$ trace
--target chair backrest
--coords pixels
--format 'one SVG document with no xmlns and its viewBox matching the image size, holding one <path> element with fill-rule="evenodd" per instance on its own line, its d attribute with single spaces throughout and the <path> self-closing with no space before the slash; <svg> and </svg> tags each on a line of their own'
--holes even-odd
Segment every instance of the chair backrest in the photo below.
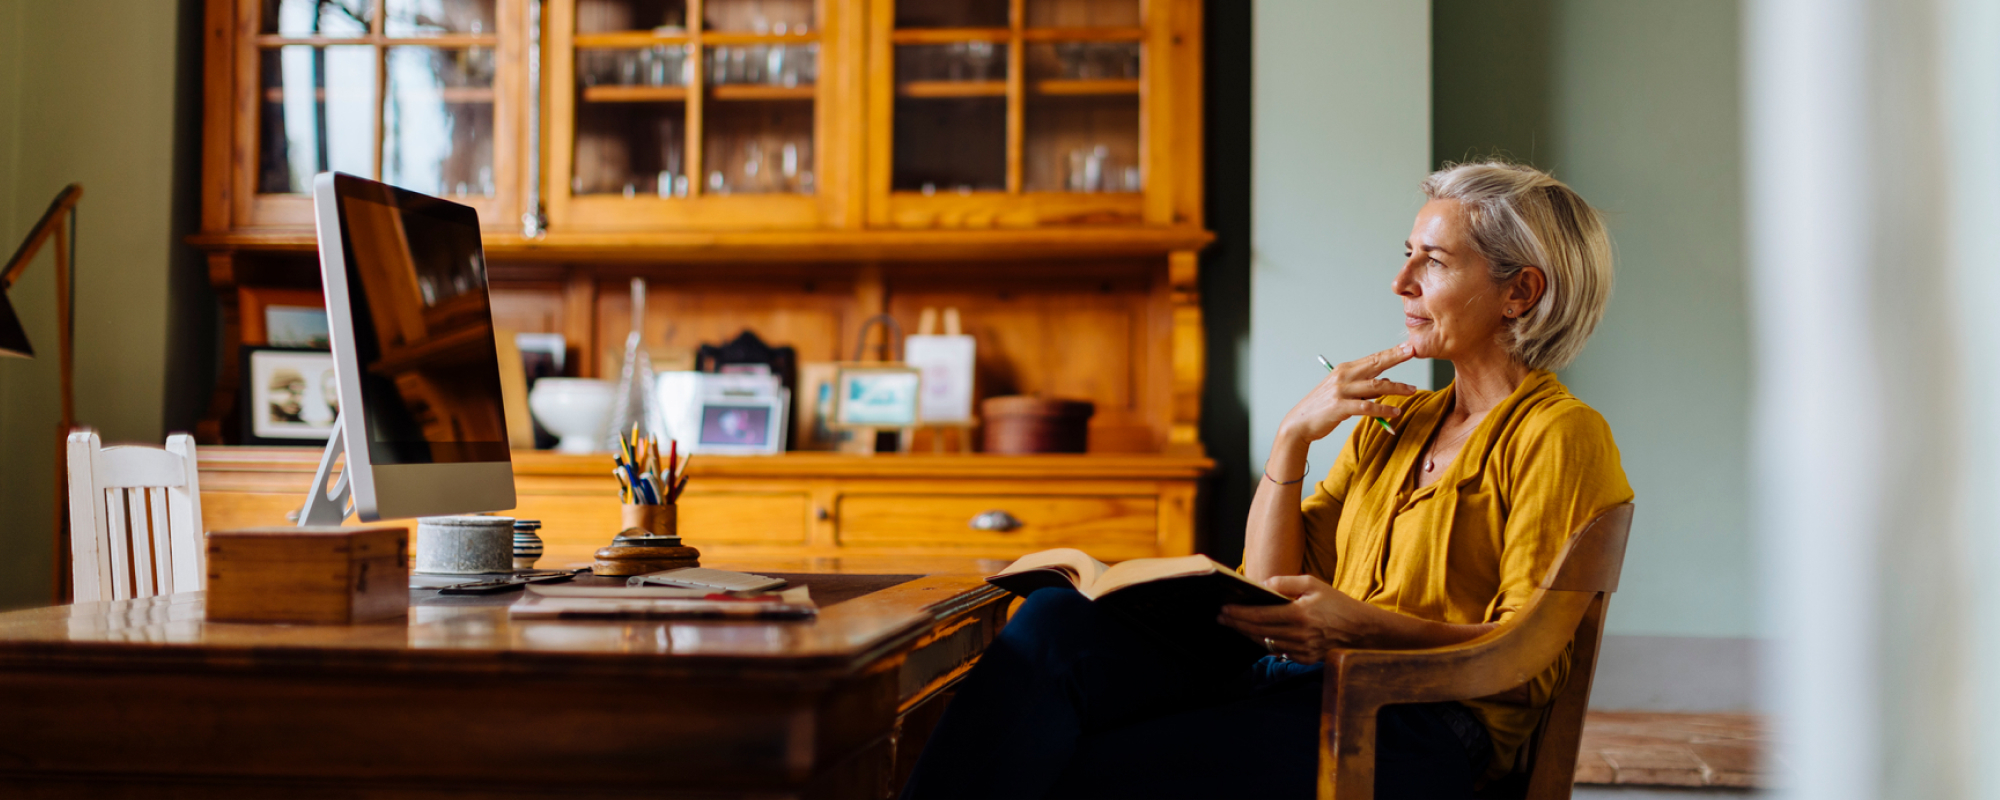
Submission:
<svg viewBox="0 0 2000 800">
<path fill-rule="evenodd" d="M 1606 511 L 1574 535 L 1542 584 L 1548 590 L 1598 593 L 1576 628 L 1567 680 L 1546 710 L 1544 720 L 1528 743 L 1530 759 L 1525 795 L 1526 799 L 1569 798 L 1594 674 L 1609 597 L 1618 587 L 1634 506 L 1630 502 Z"/>
<path fill-rule="evenodd" d="M 195 443 L 190 435 L 170 434 L 163 448 L 144 446 L 103 447 L 95 431 L 72 431 L 67 442 L 74 602 L 117 600 L 201 590 L 205 575 Z"/>
<path fill-rule="evenodd" d="M 1512 619 L 1474 640 L 1419 651 L 1333 649 L 1329 653 L 1321 738 L 1320 797 L 1344 800 L 1374 796 L 1375 716 L 1384 705 L 1480 699 L 1516 690 L 1543 671 L 1573 644 L 1567 681 L 1552 702 L 1529 745 L 1530 768 L 1525 776 L 1516 773 L 1486 791 L 1493 797 L 1568 798 L 1608 597 L 1618 584 L 1633 508 L 1629 503 L 1605 511 L 1575 530 L 1540 586 Z"/>
</svg>

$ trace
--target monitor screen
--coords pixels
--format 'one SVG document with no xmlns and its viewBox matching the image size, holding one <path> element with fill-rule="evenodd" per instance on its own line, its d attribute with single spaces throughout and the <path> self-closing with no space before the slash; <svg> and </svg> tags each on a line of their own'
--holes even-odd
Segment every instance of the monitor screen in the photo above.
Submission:
<svg viewBox="0 0 2000 800">
<path fill-rule="evenodd" d="M 336 175 L 340 228 L 370 460 L 375 465 L 507 462 L 510 457 L 486 271 L 476 213 L 466 206 L 344 175 Z"/>
</svg>

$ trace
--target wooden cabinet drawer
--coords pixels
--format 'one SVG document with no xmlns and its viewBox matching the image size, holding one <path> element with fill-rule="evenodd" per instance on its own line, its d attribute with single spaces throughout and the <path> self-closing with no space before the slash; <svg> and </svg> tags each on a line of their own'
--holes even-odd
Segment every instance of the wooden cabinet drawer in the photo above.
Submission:
<svg viewBox="0 0 2000 800">
<path fill-rule="evenodd" d="M 841 546 L 962 551 L 1002 557 L 1056 547 L 1077 547 L 1104 561 L 1157 555 L 1158 503 L 1157 496 L 1081 495 L 985 495 L 855 494 L 840 498 L 838 519 Z M 973 521 L 988 514 L 989 528 L 980 530 Z"/>
</svg>

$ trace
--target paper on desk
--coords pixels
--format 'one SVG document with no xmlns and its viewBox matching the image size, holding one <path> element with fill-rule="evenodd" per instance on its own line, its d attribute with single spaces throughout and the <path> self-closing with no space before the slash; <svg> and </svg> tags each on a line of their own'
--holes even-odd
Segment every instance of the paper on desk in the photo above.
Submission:
<svg viewBox="0 0 2000 800">
<path fill-rule="evenodd" d="M 759 598 L 725 598 L 709 591 L 661 587 L 611 587 L 529 586 L 529 593 L 510 607 L 510 616 L 519 619 L 618 619 L 649 618 L 740 619 L 800 619 L 815 616 L 817 611 L 806 586 L 797 587 Z"/>
</svg>

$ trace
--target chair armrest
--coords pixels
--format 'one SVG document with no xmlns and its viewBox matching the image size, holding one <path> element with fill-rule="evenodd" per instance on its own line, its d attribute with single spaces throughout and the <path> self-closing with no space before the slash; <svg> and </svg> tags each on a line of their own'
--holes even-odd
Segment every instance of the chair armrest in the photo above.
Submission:
<svg viewBox="0 0 2000 800">
<path fill-rule="evenodd" d="M 1334 649 L 1328 652 L 1322 715 L 1319 790 L 1320 798 L 1369 798 L 1373 793 L 1376 715 L 1383 705 L 1472 699 L 1496 694 L 1524 684 L 1549 666 L 1571 640 L 1599 593 L 1594 591 L 1564 591 L 1539 588 L 1523 611 L 1495 629 L 1468 641 L 1443 647 L 1402 651 Z"/>
<path fill-rule="evenodd" d="M 1462 643 L 1419 650 L 1332 650 L 1326 655 L 1328 688 L 1357 701 L 1380 700 L 1370 705 L 1474 699 L 1504 692 L 1526 683 L 1548 667 L 1571 640 L 1597 592 L 1541 590 L 1521 614 L 1485 634 Z"/>
</svg>

